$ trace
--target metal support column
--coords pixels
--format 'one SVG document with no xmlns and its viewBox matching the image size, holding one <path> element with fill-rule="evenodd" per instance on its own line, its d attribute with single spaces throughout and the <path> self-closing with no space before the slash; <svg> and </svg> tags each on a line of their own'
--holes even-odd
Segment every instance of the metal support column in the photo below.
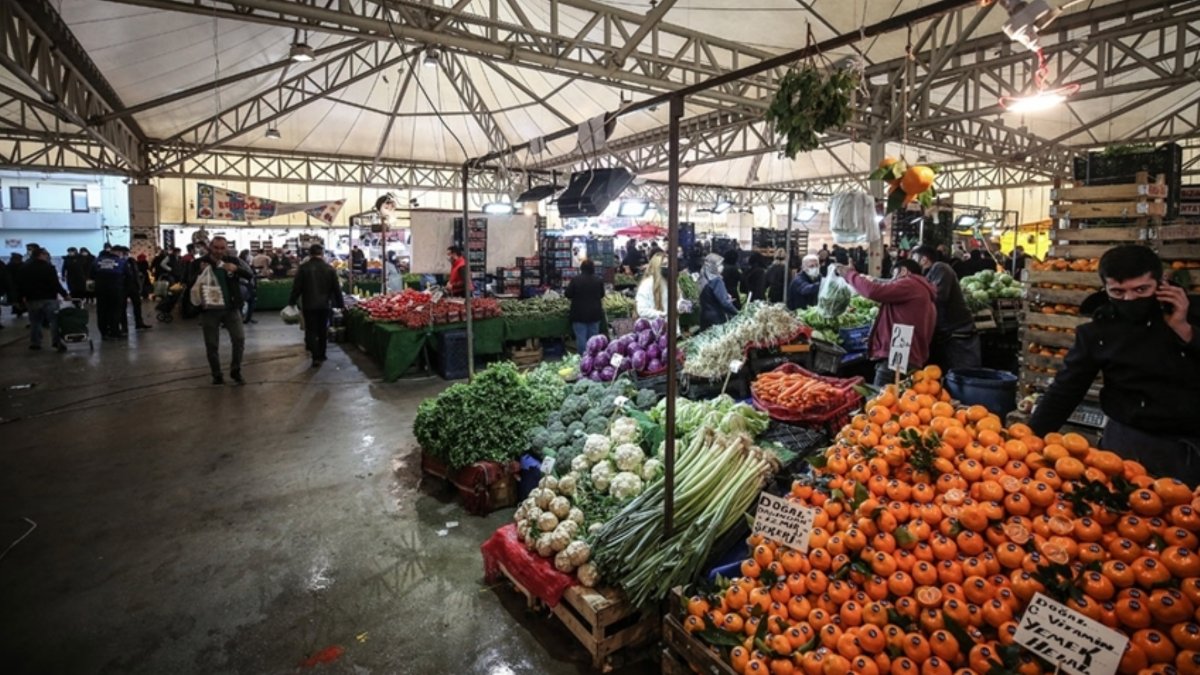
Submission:
<svg viewBox="0 0 1200 675">
<path fill-rule="evenodd" d="M 882 234 L 878 241 L 868 243 L 868 274 L 875 277 L 882 276 L 882 262 L 884 247 Z M 886 144 L 880 135 L 876 134 L 872 138 L 870 144 L 870 167 L 878 166 L 885 156 Z M 883 181 L 870 181 L 870 188 L 872 196 L 877 200 L 884 198 Z"/>
<path fill-rule="evenodd" d="M 676 406 L 678 367 L 678 279 L 680 150 L 680 120 L 683 114 L 684 100 L 680 95 L 671 99 L 669 103 L 668 174 L 668 242 L 667 246 L 668 272 L 667 340 L 667 378 L 664 462 L 665 483 L 664 520 L 664 539 L 672 535 L 674 524 L 674 503 L 676 444 Z"/>
<path fill-rule="evenodd" d="M 792 252 L 792 231 L 795 208 L 795 197 L 794 193 L 789 193 L 788 198 L 787 220 L 786 224 L 785 253 L 784 267 L 785 275 L 782 292 L 783 302 L 785 306 L 787 305 L 791 276 L 790 264 Z"/>
<path fill-rule="evenodd" d="M 472 302 L 474 289 L 469 256 L 464 269 L 466 276 L 464 284 L 467 344 L 468 374 L 468 381 L 474 378 L 474 353 L 473 346 L 474 340 L 473 329 Z M 462 213 L 464 238 L 469 242 L 469 185 L 470 167 L 469 163 L 464 163 L 462 171 Z M 462 253 L 466 257 L 468 248 L 465 241 Z"/>
</svg>

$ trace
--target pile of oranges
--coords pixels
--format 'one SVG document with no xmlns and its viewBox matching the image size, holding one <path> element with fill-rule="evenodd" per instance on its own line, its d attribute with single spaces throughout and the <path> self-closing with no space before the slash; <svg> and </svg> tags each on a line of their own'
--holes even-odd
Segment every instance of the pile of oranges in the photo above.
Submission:
<svg viewBox="0 0 1200 675">
<path fill-rule="evenodd" d="M 1036 436 L 1022 423 L 1005 428 L 999 418 L 981 406 L 957 408 L 943 400 L 939 369 L 932 366 L 914 374 L 909 389 L 887 388 L 869 403 L 816 462 L 813 479 L 793 484 L 790 499 L 817 509 L 807 554 L 752 536 L 752 556 L 741 564 L 741 575 L 715 594 L 690 598 L 684 628 L 727 650 L 729 663 L 738 674 L 877 675 L 939 675 L 1055 672 L 1053 667 L 1013 643 L 1019 617 L 1038 591 L 1130 637 L 1119 673 L 1200 673 L 1200 499 L 1184 484 L 1172 478 L 1151 478 L 1140 464 L 1092 447 L 1078 434 Z"/>
</svg>

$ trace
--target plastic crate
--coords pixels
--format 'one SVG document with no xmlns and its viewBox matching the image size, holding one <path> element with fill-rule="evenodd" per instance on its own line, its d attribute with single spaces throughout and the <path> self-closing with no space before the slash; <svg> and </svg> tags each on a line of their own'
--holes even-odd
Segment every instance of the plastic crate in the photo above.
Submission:
<svg viewBox="0 0 1200 675">
<path fill-rule="evenodd" d="M 468 375 L 467 335 L 465 330 L 455 330 L 436 333 L 437 345 L 435 363 L 435 369 L 439 376 L 446 380 L 465 379 Z"/>
<path fill-rule="evenodd" d="M 871 325 L 867 325 L 854 328 L 839 329 L 839 336 L 841 345 L 847 352 L 857 352 L 867 350 L 871 329 Z"/>
<path fill-rule="evenodd" d="M 541 341 L 542 355 L 544 360 L 559 359 L 565 355 L 565 342 L 560 338 L 543 338 Z"/>
<path fill-rule="evenodd" d="M 812 351 L 812 369 L 815 373 L 834 375 L 838 373 L 841 367 L 842 361 L 848 354 L 846 350 L 834 344 L 821 341 L 814 341 Z"/>
</svg>

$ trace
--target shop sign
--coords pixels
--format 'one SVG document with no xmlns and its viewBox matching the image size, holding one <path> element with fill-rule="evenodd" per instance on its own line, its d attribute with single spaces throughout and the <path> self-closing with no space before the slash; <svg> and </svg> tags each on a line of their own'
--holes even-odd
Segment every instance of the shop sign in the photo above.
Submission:
<svg viewBox="0 0 1200 675">
<path fill-rule="evenodd" d="M 252 196 L 200 182 L 198 186 L 196 205 L 196 217 L 202 219 L 237 221 L 251 221 L 268 219 L 277 216 L 303 212 L 328 224 L 332 223 L 345 203 L 344 199 L 331 202 L 287 203 Z"/>
<path fill-rule="evenodd" d="M 892 329 L 888 367 L 897 373 L 907 373 L 913 337 L 914 327 L 910 325 L 896 324 Z"/>
<path fill-rule="evenodd" d="M 1020 621 L 1015 636 L 1015 642 L 1055 665 L 1057 669 L 1078 675 L 1109 675 L 1116 672 L 1128 642 L 1127 637 L 1038 592 L 1031 600 Z"/>
<path fill-rule="evenodd" d="M 814 524 L 814 510 L 787 499 L 764 492 L 760 495 L 753 527 L 754 533 L 802 552 L 807 552 L 810 537 Z"/>
</svg>

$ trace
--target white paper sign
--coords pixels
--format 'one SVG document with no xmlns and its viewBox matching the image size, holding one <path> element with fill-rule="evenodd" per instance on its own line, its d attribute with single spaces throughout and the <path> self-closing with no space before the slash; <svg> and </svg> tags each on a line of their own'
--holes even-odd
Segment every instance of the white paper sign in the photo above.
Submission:
<svg viewBox="0 0 1200 675">
<path fill-rule="evenodd" d="M 740 371 L 744 364 L 743 360 L 734 360 L 730 362 L 729 367 L 730 372 L 735 374 Z"/>
<path fill-rule="evenodd" d="M 760 497 L 756 511 L 753 532 L 802 552 L 807 552 L 814 521 L 814 510 L 782 497 L 778 497 L 765 492 Z"/>
<path fill-rule="evenodd" d="M 1127 637 L 1038 592 L 1031 600 L 1019 623 L 1015 636 L 1015 642 L 1051 662 L 1066 672 L 1078 675 L 1108 675 L 1116 672 L 1128 642 Z"/>
<path fill-rule="evenodd" d="M 623 356 L 619 354 L 613 354 L 610 360 L 610 364 L 614 370 L 619 369 L 621 365 L 625 360 Z"/>
<path fill-rule="evenodd" d="M 888 363 L 888 368 L 899 373 L 907 372 L 913 338 L 914 327 L 910 325 L 896 324 L 892 328 L 892 332 L 890 340 L 890 349 Z"/>
</svg>

